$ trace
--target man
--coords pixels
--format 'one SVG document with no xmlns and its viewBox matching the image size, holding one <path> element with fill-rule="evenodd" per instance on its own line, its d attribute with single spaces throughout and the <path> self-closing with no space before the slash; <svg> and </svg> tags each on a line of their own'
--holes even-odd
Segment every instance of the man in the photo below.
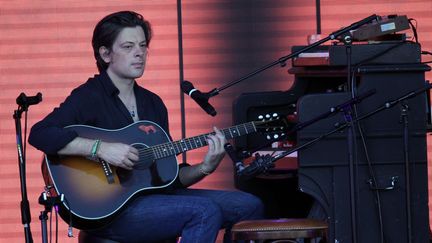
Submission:
<svg viewBox="0 0 432 243">
<path fill-rule="evenodd" d="M 29 139 L 30 144 L 49 155 L 73 155 L 88 156 L 102 160 L 114 166 L 133 171 L 134 164 L 139 158 L 139 153 L 136 148 L 128 144 L 110 142 L 79 137 L 77 133 L 63 128 L 70 125 L 81 124 L 107 129 L 120 129 L 139 120 L 148 120 L 156 123 L 168 132 L 168 118 L 166 106 L 157 95 L 139 86 L 134 80 L 143 75 L 152 34 L 150 25 L 139 13 L 123 11 L 106 16 L 95 27 L 92 43 L 97 65 L 100 73 L 72 91 L 63 103 L 46 117 L 32 127 Z M 187 188 L 215 171 L 224 156 L 225 136 L 215 127 L 215 134 L 207 137 L 208 151 L 202 163 L 190 166 L 181 166 L 175 183 L 152 194 L 138 196 L 127 205 L 112 222 L 101 229 L 88 232 L 122 242 L 155 242 L 180 236 L 183 242 L 214 242 L 220 228 L 226 228 L 228 233 L 231 226 L 240 220 L 261 218 L 263 214 L 263 206 L 259 199 L 249 194 L 241 192 L 189 189 Z M 229 234 L 225 234 L 224 242 L 230 242 Z"/>
</svg>

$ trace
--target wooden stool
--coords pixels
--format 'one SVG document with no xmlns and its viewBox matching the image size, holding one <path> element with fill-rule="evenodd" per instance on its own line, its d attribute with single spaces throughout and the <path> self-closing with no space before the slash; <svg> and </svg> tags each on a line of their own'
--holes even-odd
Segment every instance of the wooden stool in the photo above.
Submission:
<svg viewBox="0 0 432 243">
<path fill-rule="evenodd" d="M 241 240 L 264 241 L 265 240 L 287 240 L 294 239 L 294 240 L 284 242 L 296 242 L 295 239 L 301 239 L 305 239 L 305 242 L 310 242 L 310 240 L 318 237 L 326 238 L 327 230 L 328 227 L 326 222 L 320 220 L 310 219 L 292 219 L 278 219 L 258 220 L 242 221 L 234 225 L 231 230 L 232 240 L 236 241 Z"/>
</svg>

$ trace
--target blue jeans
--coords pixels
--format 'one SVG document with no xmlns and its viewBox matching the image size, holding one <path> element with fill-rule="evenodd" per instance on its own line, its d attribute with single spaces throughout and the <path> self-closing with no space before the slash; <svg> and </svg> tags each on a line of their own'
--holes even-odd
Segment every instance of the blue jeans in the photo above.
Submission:
<svg viewBox="0 0 432 243">
<path fill-rule="evenodd" d="M 173 193 L 167 194 L 152 194 L 138 197 L 129 204 L 109 226 L 104 229 L 90 232 L 88 233 L 103 236 L 123 243 L 136 242 L 157 242 L 162 240 L 171 239 L 181 236 L 181 243 L 208 243 L 215 242 L 218 232 L 221 228 L 225 228 L 224 243 L 231 242 L 230 235 L 230 229 L 233 224 L 242 220 L 255 219 L 263 218 L 264 208 L 262 202 L 254 196 L 245 192 L 235 191 L 208 190 L 200 189 L 176 189 Z"/>
</svg>

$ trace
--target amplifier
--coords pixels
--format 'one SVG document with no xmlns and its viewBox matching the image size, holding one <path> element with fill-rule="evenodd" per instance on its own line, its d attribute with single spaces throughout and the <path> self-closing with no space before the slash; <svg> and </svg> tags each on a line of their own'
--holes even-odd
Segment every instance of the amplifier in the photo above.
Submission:
<svg viewBox="0 0 432 243">
<path fill-rule="evenodd" d="M 421 63 L 421 48 L 419 44 L 410 42 L 387 42 L 385 43 L 363 44 L 353 44 L 351 47 L 351 65 L 366 64 L 396 64 Z M 326 46 L 319 46 L 300 54 L 292 60 L 294 67 L 299 66 L 347 66 L 347 47 L 343 45 L 328 45 Z M 292 46 L 292 52 L 298 51 L 305 46 Z"/>
</svg>

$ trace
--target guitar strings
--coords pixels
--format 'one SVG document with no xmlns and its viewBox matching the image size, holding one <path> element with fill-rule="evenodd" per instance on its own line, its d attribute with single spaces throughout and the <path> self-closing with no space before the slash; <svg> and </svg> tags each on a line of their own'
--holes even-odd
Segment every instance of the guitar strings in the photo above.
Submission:
<svg viewBox="0 0 432 243">
<path fill-rule="evenodd" d="M 206 134 L 184 139 L 178 141 L 165 143 L 146 148 L 138 149 L 139 153 L 139 160 L 137 163 L 138 165 L 143 157 L 144 162 L 150 160 L 158 159 L 181 153 L 182 152 L 190 150 L 190 148 L 194 148 L 192 142 L 196 145 L 195 148 L 196 148 L 208 145 L 206 138 L 210 134 L 214 135 L 216 132 L 212 132 Z M 238 136 L 242 135 L 239 128 L 242 125 L 244 126 L 245 134 L 250 133 L 249 129 L 253 129 L 251 131 L 256 131 L 256 128 L 254 122 L 251 122 L 240 125 L 221 130 L 221 131 L 227 138 L 229 134 L 231 136 L 228 138 L 234 138 L 233 133 Z M 230 131 L 235 128 L 234 132 Z M 187 147 L 189 143 L 190 147 Z M 197 140 L 200 144 L 198 145 Z M 183 147 L 182 142 L 184 145 Z"/>
<path fill-rule="evenodd" d="M 174 150 L 175 153 L 179 153 L 183 151 L 187 151 L 188 145 L 193 148 L 195 143 L 196 148 L 207 145 L 205 138 L 206 137 L 210 134 L 216 134 L 214 132 L 210 133 L 194 137 L 185 139 L 178 141 L 174 142 L 170 142 L 154 146 L 153 145 L 154 150 L 150 148 L 140 149 L 150 153 L 154 152 L 163 154 L 167 152 L 170 156 L 169 152 Z M 245 130 L 246 133 L 250 133 L 249 129 L 252 128 L 252 132 L 256 130 L 253 124 L 244 124 L 242 125 L 245 126 Z M 222 130 L 221 132 L 223 132 L 225 136 L 231 135 L 231 137 L 235 137 L 234 136 L 229 130 L 233 128 L 232 126 L 231 128 Z M 235 132 L 234 130 L 235 135 L 237 130 L 238 134 L 241 134 L 240 129 L 239 131 L 237 127 Z M 246 127 L 248 125 L 250 126 Z M 184 146 L 182 144 L 183 142 Z"/>
<path fill-rule="evenodd" d="M 213 132 L 202 135 L 190 138 L 188 138 L 174 142 L 169 142 L 162 144 L 156 145 L 151 148 L 140 149 L 150 153 L 154 152 L 152 151 L 163 153 L 169 151 L 173 151 L 174 148 L 174 152 L 179 153 L 185 150 L 188 150 L 183 147 L 182 143 L 184 144 L 187 149 L 189 143 L 190 147 L 194 147 L 193 143 L 198 149 L 198 147 L 207 145 L 206 139 L 205 138 L 210 134 L 216 134 Z M 245 130 L 246 133 L 250 133 L 249 129 L 252 128 L 252 131 L 256 131 L 255 126 L 254 128 L 253 124 L 243 124 L 244 127 L 245 125 Z M 230 127 L 232 128 L 225 129 L 221 131 L 221 133 L 222 131 L 227 138 L 229 134 L 232 138 L 233 137 L 235 136 L 228 130 L 230 130 L 235 127 Z M 237 130 L 238 134 L 236 135 L 241 134 L 240 129 L 239 131 L 237 127 L 235 132 L 234 130 L 234 135 Z M 250 126 L 246 127 L 248 125 Z"/>
</svg>

